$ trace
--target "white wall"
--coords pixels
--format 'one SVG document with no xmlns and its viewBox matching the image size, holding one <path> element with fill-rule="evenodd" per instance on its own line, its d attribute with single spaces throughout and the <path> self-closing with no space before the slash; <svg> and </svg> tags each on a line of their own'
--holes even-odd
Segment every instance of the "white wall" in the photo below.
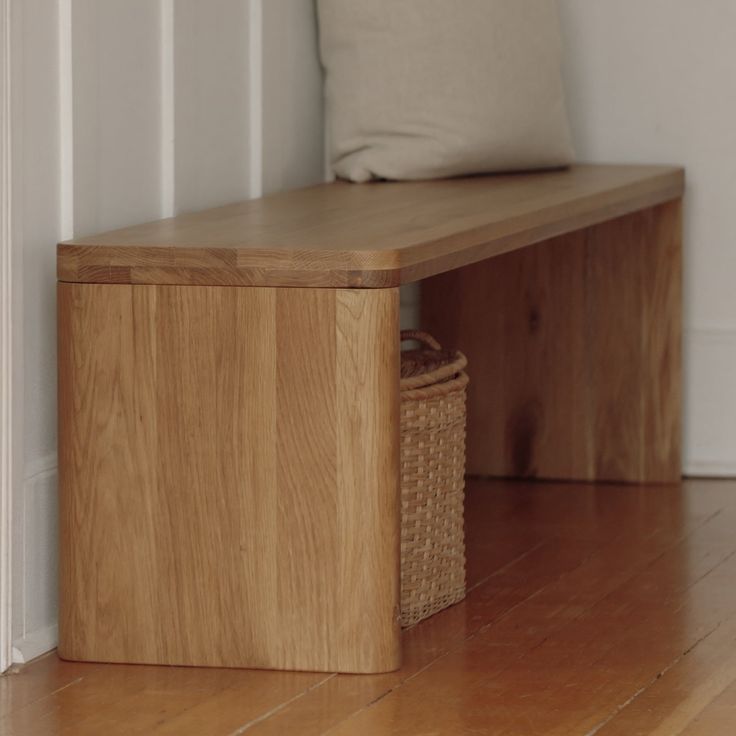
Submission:
<svg viewBox="0 0 736 736">
<path fill-rule="evenodd" d="M 686 266 L 685 344 L 686 358 L 685 471 L 692 474 L 736 474 L 736 224 L 733 214 L 736 197 L 736 67 L 736 3 L 731 0 L 560 0 L 567 56 L 565 68 L 569 106 L 579 157 L 584 160 L 619 162 L 659 162 L 684 164 L 688 172 L 685 214 Z"/>
<path fill-rule="evenodd" d="M 61 0 L 13 0 L 13 40 L 16 45 L 17 125 L 14 134 L 14 205 L 20 230 L 16 245 L 22 257 L 23 346 L 22 351 L 23 414 L 19 423 L 24 478 L 14 499 L 13 633 L 16 660 L 24 661 L 53 647 L 56 641 L 56 470 L 55 245 L 61 239 L 143 221 L 321 180 L 323 173 L 321 83 L 312 0 Z"/>
<path fill-rule="evenodd" d="M 313 183 L 324 170 L 322 73 L 318 60 L 316 15 L 313 0 L 263 0 L 263 25 L 267 32 L 263 47 L 263 119 L 268 122 L 263 129 L 263 189 L 266 193 Z"/>
</svg>

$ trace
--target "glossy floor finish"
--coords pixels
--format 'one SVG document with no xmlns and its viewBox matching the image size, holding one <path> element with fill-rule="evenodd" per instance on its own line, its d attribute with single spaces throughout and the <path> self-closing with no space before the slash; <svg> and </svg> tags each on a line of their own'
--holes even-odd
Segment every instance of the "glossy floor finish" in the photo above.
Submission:
<svg viewBox="0 0 736 736">
<path fill-rule="evenodd" d="M 280 734 L 353 736 L 490 734 L 494 735 L 635 736 L 639 734 L 717 736 L 736 733 L 736 481 L 688 481 L 682 486 L 644 486 L 535 484 L 470 481 L 467 505 L 469 595 L 465 601 L 404 633 L 404 664 L 401 671 L 379 677 L 63 663 L 51 654 L 0 679 L 0 735 L 7 736 L 162 734 L 220 736 Z"/>
</svg>

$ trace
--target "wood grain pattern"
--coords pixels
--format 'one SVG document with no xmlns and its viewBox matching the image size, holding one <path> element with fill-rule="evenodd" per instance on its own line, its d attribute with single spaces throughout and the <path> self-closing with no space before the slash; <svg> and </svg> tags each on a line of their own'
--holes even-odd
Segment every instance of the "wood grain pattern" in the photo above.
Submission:
<svg viewBox="0 0 736 736">
<path fill-rule="evenodd" d="M 681 203 L 672 202 L 427 280 L 422 286 L 423 326 L 448 345 L 456 346 L 468 355 L 470 380 L 468 405 L 468 472 L 481 475 L 645 482 L 673 482 L 681 475 Z"/>
<path fill-rule="evenodd" d="M 368 676 L 68 663 L 51 654 L 0 679 L 0 732 L 5 736 L 87 736 L 129 734 L 233 736 L 236 732 L 263 736 L 341 734 L 499 734 L 563 736 L 655 734 L 661 736 L 723 736 L 731 733 L 736 695 L 736 538 L 736 484 L 732 481 L 687 481 L 676 485 L 635 486 L 469 481 L 467 497 L 468 599 L 403 633 L 405 660 L 398 672 Z"/>
<path fill-rule="evenodd" d="M 399 666 L 398 599 L 398 295 L 395 289 L 370 291 L 59 284 L 61 571 L 60 653 L 64 658 L 99 661 L 370 672 L 391 670 Z"/>
<path fill-rule="evenodd" d="M 330 183 L 70 241 L 58 247 L 58 274 L 60 281 L 79 282 L 152 284 L 333 287 L 389 287 L 414 281 L 677 198 L 683 193 L 683 171 L 676 167 L 579 165 L 565 171 L 433 181 L 356 185 L 343 182 Z"/>
</svg>

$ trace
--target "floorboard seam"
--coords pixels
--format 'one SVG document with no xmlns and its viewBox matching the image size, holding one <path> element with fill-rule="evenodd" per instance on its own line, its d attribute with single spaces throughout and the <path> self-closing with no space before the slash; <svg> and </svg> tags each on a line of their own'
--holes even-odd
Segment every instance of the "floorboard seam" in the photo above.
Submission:
<svg viewBox="0 0 736 736">
<path fill-rule="evenodd" d="M 284 702 L 276 706 L 267 712 L 243 725 L 232 732 L 227 736 L 240 736 L 253 726 L 268 719 L 288 706 L 306 695 L 311 691 L 319 687 L 338 675 L 333 673 L 311 686 Z"/>
<path fill-rule="evenodd" d="M 471 592 L 484 585 L 498 575 L 502 574 L 516 564 L 542 547 L 550 541 L 548 538 L 544 538 L 532 547 L 508 562 L 484 578 L 478 581 L 466 589 L 466 595 Z"/>
<path fill-rule="evenodd" d="M 459 641 L 452 647 L 357 710 L 332 725 L 321 733 L 326 736 L 354 717 L 376 704 L 422 674 L 437 663 L 458 651 L 461 647 L 510 615 L 520 606 L 539 595 L 547 588 L 557 583 L 563 577 L 572 571 L 567 570 L 562 573 L 502 612 Z M 717 629 L 717 626 L 693 644 L 681 655 L 616 709 L 613 713 L 586 736 L 592 736 L 620 711 L 637 698 L 690 651 Z M 507 563 L 468 589 L 468 593 L 481 587 L 537 550 L 550 542 L 549 537 L 541 540 L 531 548 Z M 636 572 L 629 579 L 636 577 L 662 557 L 671 549 L 676 547 L 698 530 L 720 515 L 723 509 L 718 509 L 704 519 L 688 533 L 668 546 Z M 239 736 L 247 731 L 252 725 L 265 720 L 311 691 L 320 687 L 332 678 L 326 678 L 278 707 L 240 728 L 228 736 Z M 591 557 L 585 555 L 573 569 L 577 569 Z M 602 601 L 609 596 L 610 592 L 601 598 Z"/>
<path fill-rule="evenodd" d="M 354 717 L 367 710 L 420 675 L 440 661 L 457 652 L 463 645 L 477 637 L 489 627 L 495 624 L 512 612 L 519 606 L 527 602 L 553 582 L 550 582 L 498 614 L 495 618 L 480 627 L 457 643 L 453 648 L 449 649 L 401 681 L 373 700 L 322 732 L 321 736 L 327 736 L 335 729 Z"/>
<path fill-rule="evenodd" d="M 499 619 L 522 602 L 518 602 L 510 608 L 500 612 L 498 616 L 456 642 L 454 646 L 443 653 L 380 694 L 372 700 L 329 727 L 323 734 L 327 734 L 357 714 L 373 706 L 408 682 L 421 674 L 435 663 L 457 650 L 461 646 L 472 638 L 488 625 Z M 492 572 L 491 574 L 477 582 L 466 590 L 466 595 L 484 585 L 497 575 L 502 573 L 541 547 L 548 543 L 550 539 L 542 539 L 532 547 Z M 325 681 L 315 685 L 312 689 L 320 687 Z M 233 734 L 229 736 L 237 736 Z"/>
<path fill-rule="evenodd" d="M 2 713 L 3 717 L 10 715 L 14 712 L 19 712 L 37 703 L 50 698 L 72 686 L 81 682 L 85 679 L 85 676 L 80 676 L 63 685 L 50 692 L 31 700 L 24 704 L 15 711 L 10 711 L 7 713 Z M 0 677 L 14 677 L 21 674 L 20 670 L 16 671 L 12 670 L 2 674 Z"/>
<path fill-rule="evenodd" d="M 669 664 L 659 672 L 648 682 L 638 690 L 625 701 L 614 708 L 613 712 L 587 732 L 584 736 L 594 736 L 620 713 L 654 685 L 668 672 L 677 665 L 691 652 L 720 628 L 722 622 L 719 621 L 713 628 L 703 635 L 685 650 Z"/>
<path fill-rule="evenodd" d="M 562 572 L 555 578 L 513 605 L 460 641 L 454 648 L 447 651 L 366 705 L 323 732 L 325 736 L 342 724 L 358 714 L 366 710 L 446 657 L 452 654 L 465 644 L 500 622 L 520 606 L 537 596 L 572 571 L 568 570 Z M 585 736 L 592 736 L 620 711 L 647 689 L 684 656 L 718 628 L 717 626 L 693 644 L 681 655 L 653 678 L 652 682 L 648 683 L 635 693 L 606 719 Z M 663 557 L 668 551 L 677 546 L 722 513 L 723 509 L 718 509 L 690 531 L 664 549 L 644 564 L 642 568 L 633 573 L 627 581 L 636 577 Z M 504 569 L 512 566 L 534 550 L 549 542 L 549 539 L 544 539 L 532 548 L 475 585 L 471 590 L 483 585 Z M 587 562 L 593 555 L 584 557 L 572 570 L 576 570 Z M 598 603 L 611 595 L 613 591 L 610 591 L 595 602 Z M 542 642 L 536 644 L 533 648 L 540 646 Z"/>
</svg>

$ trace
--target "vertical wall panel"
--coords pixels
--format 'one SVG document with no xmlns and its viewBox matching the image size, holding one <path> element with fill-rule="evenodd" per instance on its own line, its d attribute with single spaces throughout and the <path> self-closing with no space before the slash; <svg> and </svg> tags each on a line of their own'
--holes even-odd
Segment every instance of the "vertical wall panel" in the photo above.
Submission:
<svg viewBox="0 0 736 736">
<path fill-rule="evenodd" d="M 174 105 L 175 161 L 174 196 L 176 212 L 190 211 L 246 198 L 249 194 L 249 148 L 248 35 L 249 5 L 247 0 L 174 0 Z"/>
<path fill-rule="evenodd" d="M 160 164 L 160 3 L 146 0 L 72 0 L 72 76 L 73 108 L 74 232 L 80 235 L 159 217 L 161 208 Z"/>
<path fill-rule="evenodd" d="M 56 377 L 55 324 L 55 260 L 54 245 L 58 230 L 59 208 L 59 142 L 57 133 L 58 29 L 57 4 L 54 0 L 24 0 L 13 4 L 17 25 L 14 30 L 13 77 L 18 86 L 13 108 L 13 212 L 18 263 L 14 264 L 15 283 L 21 293 L 21 308 L 13 317 L 23 321 L 20 343 L 22 350 L 22 380 L 13 387 L 21 396 L 22 417 L 14 426 L 13 443 L 21 449 L 14 456 L 23 458 L 22 476 L 13 496 L 13 527 L 12 634 L 14 643 L 27 641 L 34 632 L 28 618 L 29 604 L 37 606 L 32 618 L 46 627 L 56 621 L 56 586 L 46 584 L 36 597 L 31 590 L 35 580 L 44 576 L 49 568 L 44 564 L 40 570 L 29 567 L 26 540 L 29 512 L 45 491 L 48 502 L 55 492 L 53 480 L 32 498 L 30 478 L 55 461 L 56 431 L 55 421 Z M 53 516 L 41 546 L 55 545 Z"/>
<path fill-rule="evenodd" d="M 23 268 L 22 278 L 24 330 L 24 403 L 25 417 L 24 450 L 26 464 L 54 452 L 56 444 L 55 417 L 55 240 L 58 234 L 59 208 L 59 149 L 57 115 L 57 24 L 56 3 L 52 0 L 24 0 L 17 8 L 22 15 L 20 32 L 24 42 L 19 50 L 20 80 L 22 92 L 14 166 L 18 187 L 14 204 Z"/>
<path fill-rule="evenodd" d="M 265 193 L 311 184 L 323 180 L 324 169 L 322 73 L 317 51 L 317 27 L 314 3 L 309 0 L 263 0 L 263 101 L 263 189 Z"/>
<path fill-rule="evenodd" d="M 17 275 L 23 291 L 23 377 L 22 436 L 13 440 L 23 457 L 22 481 L 13 500 L 13 635 L 16 661 L 34 657 L 56 645 L 56 411 L 55 244 L 62 239 L 243 199 L 263 189 L 271 191 L 321 180 L 323 172 L 321 75 L 317 55 L 313 0 L 12 0 L 20 21 L 14 36 L 18 50 L 21 97 L 14 134 L 18 188 L 13 197 L 24 270 Z M 257 135 L 251 135 L 250 120 L 257 121 Z"/>
</svg>

